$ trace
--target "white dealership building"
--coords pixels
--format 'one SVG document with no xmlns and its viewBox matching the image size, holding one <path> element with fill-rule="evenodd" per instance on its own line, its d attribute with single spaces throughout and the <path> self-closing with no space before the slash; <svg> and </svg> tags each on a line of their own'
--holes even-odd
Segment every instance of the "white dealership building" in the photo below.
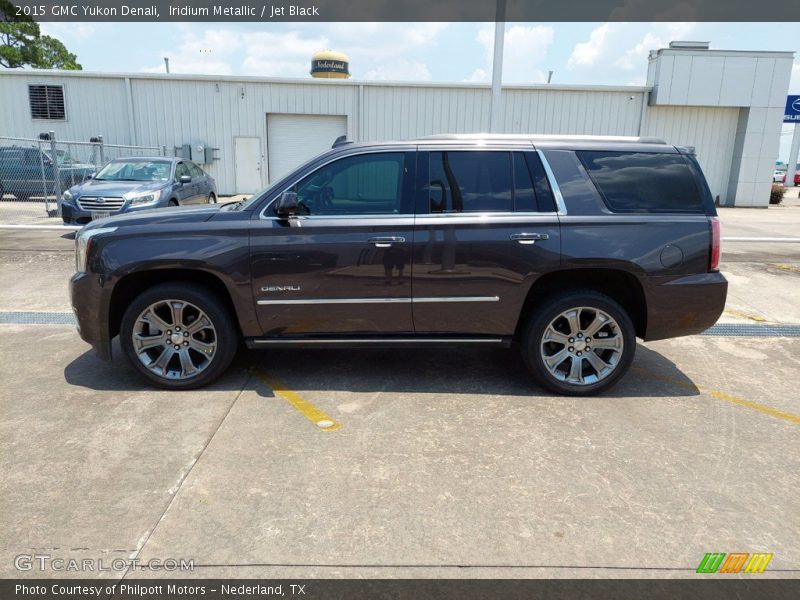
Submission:
<svg viewBox="0 0 800 600">
<path fill-rule="evenodd" d="M 473 133 L 493 130 L 506 133 L 656 136 L 674 145 L 694 146 L 713 193 L 723 205 L 766 206 L 779 146 L 783 115 L 794 53 L 711 50 L 705 44 L 677 42 L 650 53 L 646 86 L 505 85 L 494 105 L 490 85 L 466 83 L 411 83 L 338 79 L 284 79 L 198 75 L 12 70 L 0 70 L 0 136 L 31 138 L 51 129 L 59 140 L 86 140 L 100 134 L 107 143 L 166 147 L 170 155 L 175 147 L 191 146 L 191 155 L 216 179 L 220 194 L 253 193 L 306 159 L 328 148 L 341 134 L 354 141 L 406 139 L 438 133 Z M 33 93 L 61 105 L 33 111 Z"/>
</svg>

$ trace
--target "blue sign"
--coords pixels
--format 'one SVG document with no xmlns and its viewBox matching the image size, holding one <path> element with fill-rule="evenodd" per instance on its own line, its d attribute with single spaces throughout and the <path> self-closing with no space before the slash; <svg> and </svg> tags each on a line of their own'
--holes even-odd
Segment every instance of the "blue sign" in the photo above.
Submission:
<svg viewBox="0 0 800 600">
<path fill-rule="evenodd" d="M 784 117 L 784 123 L 800 123 L 800 95 L 789 95 L 787 99 Z"/>
</svg>

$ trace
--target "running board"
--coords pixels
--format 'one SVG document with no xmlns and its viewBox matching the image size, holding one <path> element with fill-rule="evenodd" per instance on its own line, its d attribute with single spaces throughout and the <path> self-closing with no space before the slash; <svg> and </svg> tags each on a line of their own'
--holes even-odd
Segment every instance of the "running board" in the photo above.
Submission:
<svg viewBox="0 0 800 600">
<path fill-rule="evenodd" d="M 395 348 L 399 347 L 408 348 L 423 348 L 445 346 L 474 345 L 497 347 L 511 347 L 512 338 L 450 337 L 444 338 L 410 337 L 399 337 L 397 338 L 249 338 L 245 340 L 247 347 L 252 349 L 286 347 L 313 348 Z"/>
</svg>

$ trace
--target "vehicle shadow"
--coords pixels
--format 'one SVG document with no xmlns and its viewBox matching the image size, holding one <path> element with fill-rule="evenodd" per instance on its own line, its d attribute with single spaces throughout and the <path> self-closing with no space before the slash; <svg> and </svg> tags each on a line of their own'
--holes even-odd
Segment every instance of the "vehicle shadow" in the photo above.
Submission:
<svg viewBox="0 0 800 600">
<path fill-rule="evenodd" d="M 518 353 L 512 349 L 477 349 L 450 348 L 446 349 L 353 349 L 327 350 L 289 349 L 254 351 L 241 350 L 229 372 L 204 390 L 210 391 L 240 390 L 247 386 L 266 398 L 275 395 L 263 380 L 276 379 L 291 389 L 366 393 L 382 392 L 407 393 L 468 394 L 503 396 L 553 397 L 553 395 L 536 384 L 528 373 Z M 672 361 L 639 343 L 634 363 L 628 374 L 614 387 L 597 397 L 631 397 L 696 396 L 701 394 L 696 386 Z M 101 362 L 90 352 L 84 353 L 65 367 L 64 376 L 68 384 L 100 391 L 139 391 L 151 389 L 123 359 L 121 349 L 115 339 L 113 352 L 115 357 L 112 363 Z"/>
</svg>

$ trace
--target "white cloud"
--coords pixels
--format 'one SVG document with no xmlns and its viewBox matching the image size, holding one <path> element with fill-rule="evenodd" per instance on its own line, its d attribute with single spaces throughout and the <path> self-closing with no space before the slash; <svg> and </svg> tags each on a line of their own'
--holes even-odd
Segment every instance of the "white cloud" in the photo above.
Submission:
<svg viewBox="0 0 800 600">
<path fill-rule="evenodd" d="M 695 29 L 695 23 L 681 22 L 671 22 L 669 23 L 606 23 L 595 28 L 590 34 L 588 40 L 576 44 L 567 62 L 567 68 L 571 70 L 592 69 L 593 73 L 599 67 L 604 75 L 617 70 L 630 71 L 643 68 L 650 50 L 666 47 L 670 41 L 683 38 Z"/>
<path fill-rule="evenodd" d="M 592 30 L 588 41 L 578 43 L 573 50 L 567 64 L 568 68 L 573 68 L 577 66 L 591 66 L 595 65 L 601 55 L 606 52 L 608 35 L 612 25 L 611 23 L 606 23 Z"/>
<path fill-rule="evenodd" d="M 433 78 L 426 64 L 421 62 L 413 62 L 401 59 L 392 63 L 386 63 L 370 70 L 365 73 L 364 79 L 371 80 L 414 81 L 429 81 Z"/>
<path fill-rule="evenodd" d="M 476 68 L 471 75 L 471 76 L 463 80 L 464 82 L 481 83 L 485 83 L 490 81 L 491 77 L 490 72 L 485 69 L 481 68 Z"/>
<path fill-rule="evenodd" d="M 324 36 L 303 37 L 299 31 L 289 31 L 280 33 L 258 32 L 249 33 L 242 36 L 245 55 L 242 65 L 242 72 L 248 75 L 282 77 L 305 77 L 309 75 L 311 56 L 316 52 L 327 48 L 330 44 L 328 38 Z"/>
<path fill-rule="evenodd" d="M 504 35 L 503 68 L 503 83 L 541 83 L 546 81 L 546 76 L 543 70 L 537 66 L 543 63 L 547 55 L 548 50 L 554 39 L 554 28 L 546 26 L 533 26 L 514 25 L 506 28 Z M 487 68 L 477 68 L 466 81 L 489 81 L 491 77 L 491 68 L 494 50 L 494 24 L 485 24 L 479 29 L 476 39 L 484 48 L 484 58 Z"/>
<path fill-rule="evenodd" d="M 95 33 L 96 29 L 94 25 L 90 23 L 78 22 L 73 23 L 59 22 L 40 22 L 39 24 L 41 33 L 58 39 L 67 45 L 71 42 L 82 41 L 87 39 Z"/>
<path fill-rule="evenodd" d="M 308 77 L 311 57 L 315 52 L 331 48 L 349 55 L 351 72 L 355 78 L 407 80 L 430 80 L 432 76 L 428 67 L 421 57 L 436 44 L 440 35 L 450 24 L 444 23 L 327 23 L 323 24 L 295 24 L 290 31 L 245 31 L 231 27 L 222 29 L 205 30 L 186 24 L 180 26 L 182 33 L 177 49 L 158 53 L 159 58 L 165 56 L 170 58 L 171 71 L 176 73 L 237 74 L 271 77 Z M 150 72 L 164 72 L 163 64 L 159 62 L 143 70 Z"/>
<path fill-rule="evenodd" d="M 181 41 L 176 50 L 159 52 L 159 56 L 169 58 L 171 73 L 182 73 L 228 75 L 233 74 L 234 70 L 230 61 L 241 48 L 240 35 L 227 29 L 205 29 L 200 36 L 189 26 L 181 24 Z M 162 62 L 153 66 L 141 70 L 145 72 L 162 73 L 166 70 Z"/>
</svg>

